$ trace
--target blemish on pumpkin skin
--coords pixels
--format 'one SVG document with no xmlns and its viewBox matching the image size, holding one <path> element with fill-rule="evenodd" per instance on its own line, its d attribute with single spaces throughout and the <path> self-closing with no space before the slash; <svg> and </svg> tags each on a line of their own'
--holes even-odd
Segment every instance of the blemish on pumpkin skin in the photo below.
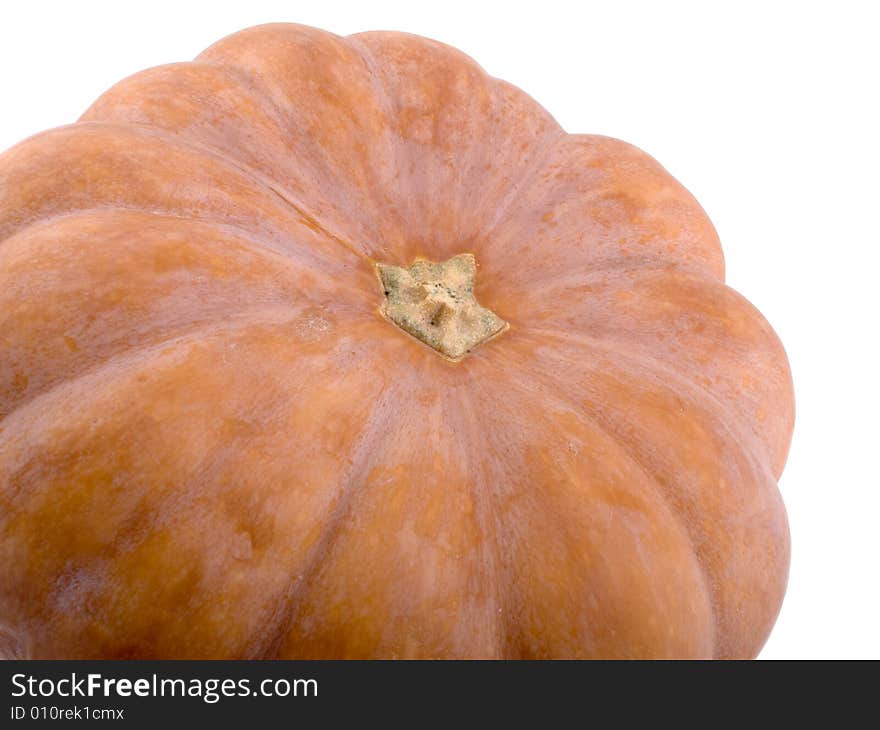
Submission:
<svg viewBox="0 0 880 730">
<path fill-rule="evenodd" d="M 231 417 L 223 420 L 220 429 L 220 433 L 225 437 L 233 439 L 252 436 L 258 432 L 258 427 L 254 424 L 243 419 Z"/>
<path fill-rule="evenodd" d="M 79 349 L 78 345 L 76 341 L 73 337 L 68 336 L 64 336 L 64 341 L 68 348 L 71 353 L 76 353 Z"/>
<path fill-rule="evenodd" d="M 15 371 L 12 381 L 12 390 L 15 395 L 19 395 L 27 389 L 29 382 L 29 378 L 19 371 Z"/>
<path fill-rule="evenodd" d="M 251 560 L 253 557 L 253 546 L 250 534 L 247 532 L 239 532 L 233 536 L 231 543 L 231 551 L 232 557 L 238 560 Z"/>
</svg>

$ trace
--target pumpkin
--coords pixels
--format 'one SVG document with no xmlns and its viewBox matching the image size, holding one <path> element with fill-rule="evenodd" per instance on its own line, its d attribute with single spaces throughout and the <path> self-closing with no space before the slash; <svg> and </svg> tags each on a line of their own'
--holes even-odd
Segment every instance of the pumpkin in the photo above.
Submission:
<svg viewBox="0 0 880 730">
<path fill-rule="evenodd" d="M 6 655 L 37 658 L 736 658 L 756 656 L 778 614 L 787 579 L 790 539 L 778 486 L 793 426 L 792 384 L 784 349 L 763 316 L 725 283 L 722 253 L 714 228 L 694 198 L 649 155 L 614 138 L 567 134 L 537 103 L 451 47 L 392 31 L 344 36 L 278 23 L 242 31 L 211 46 L 194 61 L 145 70 L 107 91 L 77 123 L 31 137 L 0 157 L 0 624 Z"/>
</svg>

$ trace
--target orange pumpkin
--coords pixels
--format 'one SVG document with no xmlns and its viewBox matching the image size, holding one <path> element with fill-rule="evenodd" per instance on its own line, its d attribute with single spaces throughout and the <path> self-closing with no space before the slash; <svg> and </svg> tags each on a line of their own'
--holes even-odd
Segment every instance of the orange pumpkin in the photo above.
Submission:
<svg viewBox="0 0 880 730">
<path fill-rule="evenodd" d="M 792 384 L 784 350 L 762 315 L 723 282 L 722 252 L 713 227 L 693 197 L 647 154 L 612 138 L 566 134 L 532 99 L 441 43 L 399 33 L 364 33 L 345 38 L 293 24 L 248 29 L 211 46 L 196 61 L 145 70 L 112 88 L 75 124 L 29 138 L 0 157 L 0 619 L 6 655 L 34 657 L 524 658 L 751 657 L 759 651 L 776 617 L 786 585 L 790 543 L 778 486 L 793 426 Z"/>
</svg>

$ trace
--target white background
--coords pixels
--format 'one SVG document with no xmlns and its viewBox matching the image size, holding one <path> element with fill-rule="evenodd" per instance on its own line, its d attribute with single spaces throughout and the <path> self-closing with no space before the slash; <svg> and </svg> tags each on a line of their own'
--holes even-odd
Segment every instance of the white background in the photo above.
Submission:
<svg viewBox="0 0 880 730">
<path fill-rule="evenodd" d="M 695 194 L 715 223 L 725 248 L 729 283 L 751 300 L 773 324 L 787 348 L 794 374 L 798 414 L 790 458 L 780 485 L 789 513 L 794 548 L 789 587 L 780 618 L 761 656 L 765 658 L 880 658 L 880 497 L 878 363 L 880 263 L 880 51 L 880 8 L 873 2 L 781 3 L 570 2 L 336 1 L 294 2 L 40 2 L 19 0 L 0 4 L 0 150 L 40 130 L 72 121 L 107 87 L 142 68 L 191 58 L 220 37 L 250 25 L 273 21 L 302 22 L 341 34 L 380 29 L 403 30 L 433 37 L 466 51 L 492 74 L 515 83 L 543 104 L 568 131 L 608 134 L 632 142 L 652 154 Z"/>
</svg>

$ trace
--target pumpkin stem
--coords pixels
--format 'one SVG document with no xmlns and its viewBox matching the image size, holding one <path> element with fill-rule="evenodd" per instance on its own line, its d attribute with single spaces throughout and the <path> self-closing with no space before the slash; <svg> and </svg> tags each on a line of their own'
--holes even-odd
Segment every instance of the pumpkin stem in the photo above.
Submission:
<svg viewBox="0 0 880 730">
<path fill-rule="evenodd" d="M 385 298 L 381 310 L 385 317 L 407 333 L 418 339 L 452 361 L 458 361 L 478 345 L 502 333 L 509 325 L 491 311 L 481 306 L 474 296 L 476 261 L 472 253 L 458 254 L 441 264 L 418 258 L 408 269 L 397 266 L 378 263 L 376 267 Z"/>
</svg>

